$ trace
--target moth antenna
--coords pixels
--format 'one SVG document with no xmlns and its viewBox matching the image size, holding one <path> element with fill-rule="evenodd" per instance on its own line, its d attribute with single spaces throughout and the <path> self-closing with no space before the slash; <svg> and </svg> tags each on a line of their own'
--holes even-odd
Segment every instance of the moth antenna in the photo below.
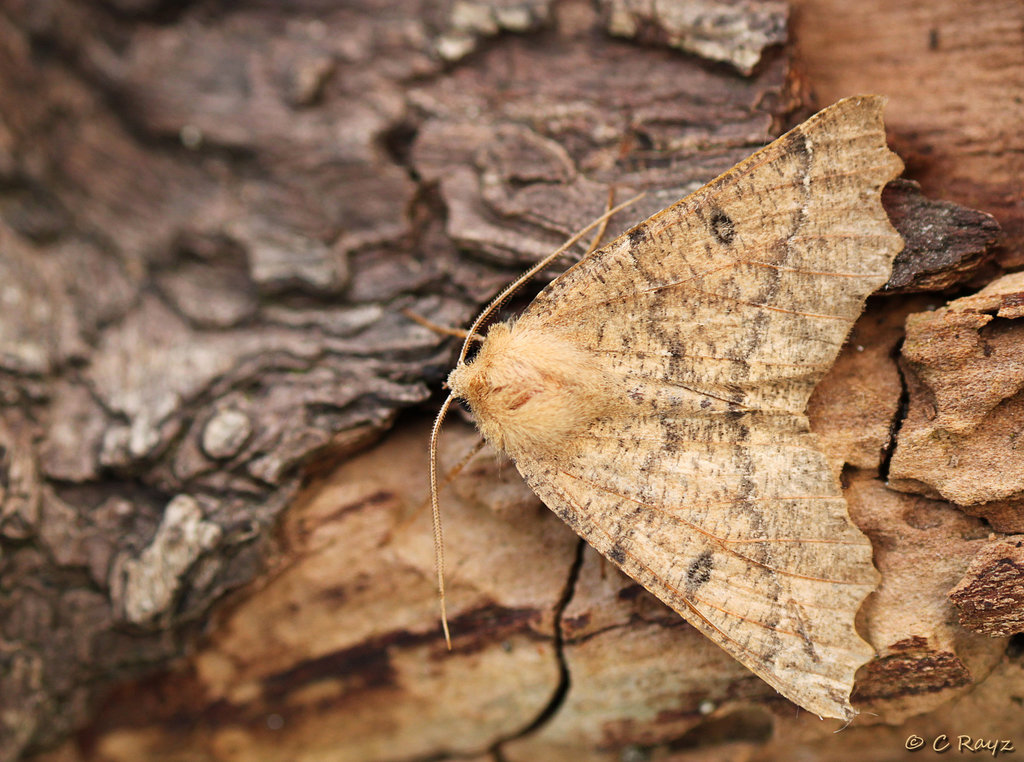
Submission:
<svg viewBox="0 0 1024 762">
<path fill-rule="evenodd" d="M 447 622 L 446 603 L 444 584 L 444 570 L 443 543 L 438 495 L 441 490 L 453 481 L 474 456 L 482 450 L 486 442 L 481 435 L 473 446 L 463 456 L 458 463 L 447 472 L 443 481 L 439 485 L 432 481 L 431 498 L 433 513 L 435 544 L 435 564 L 438 577 L 438 586 L 442 625 L 448 649 L 452 650 L 449 629 Z M 431 451 L 431 464 L 433 469 L 436 460 L 436 442 L 432 442 Z"/>
<path fill-rule="evenodd" d="M 437 443 L 440 427 L 449 408 L 454 399 L 453 395 L 449 394 L 441 408 L 432 428 L 430 443 L 430 480 L 431 502 L 434 538 L 435 561 L 442 628 L 448 650 L 452 649 L 450 633 L 447 619 L 444 578 L 444 563 L 443 540 L 438 494 L 437 469 Z"/>
<path fill-rule="evenodd" d="M 557 249 L 534 265 L 513 282 L 507 286 L 492 300 L 471 325 L 457 361 L 457 366 L 464 363 L 471 342 L 484 321 L 513 294 L 525 283 L 538 273 L 550 265 L 554 260 L 579 241 L 588 232 L 599 225 L 606 224 L 608 220 L 618 212 L 644 197 L 645 193 L 641 192 L 623 203 L 609 210 L 580 230 Z"/>
</svg>

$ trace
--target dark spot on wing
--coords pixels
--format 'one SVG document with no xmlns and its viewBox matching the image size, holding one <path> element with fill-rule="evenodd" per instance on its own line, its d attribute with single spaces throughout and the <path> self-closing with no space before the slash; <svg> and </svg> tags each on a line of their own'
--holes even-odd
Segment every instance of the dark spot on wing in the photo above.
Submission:
<svg viewBox="0 0 1024 762">
<path fill-rule="evenodd" d="M 813 662 L 820 663 L 821 659 L 817 653 L 813 643 L 802 624 L 801 625 L 799 632 L 803 640 L 803 649 L 808 656 Z"/>
<path fill-rule="evenodd" d="M 632 247 L 636 247 L 641 245 L 647 240 L 647 228 L 643 225 L 639 225 L 628 231 L 629 242 Z"/>
<path fill-rule="evenodd" d="M 625 559 L 625 551 L 620 545 L 616 544 L 608 550 L 608 558 L 615 563 L 621 565 Z"/>
<path fill-rule="evenodd" d="M 713 559 L 710 550 L 705 550 L 691 563 L 686 573 L 686 581 L 687 589 L 691 591 L 705 584 L 710 580 L 713 567 Z"/>
<path fill-rule="evenodd" d="M 784 155 L 794 155 L 799 156 L 805 166 L 806 171 L 810 161 L 810 154 L 808 150 L 806 136 L 802 130 L 796 129 L 787 134 L 781 141 L 781 153 Z"/>
<path fill-rule="evenodd" d="M 773 607 L 769 616 L 765 621 L 765 639 L 761 647 L 761 651 L 760 658 L 762 663 L 767 666 L 773 665 L 782 650 L 782 643 L 777 629 L 780 619 L 778 611 L 778 607 Z"/>
<path fill-rule="evenodd" d="M 728 246 L 732 243 L 735 238 L 736 233 L 734 224 L 732 220 L 723 210 L 715 208 L 712 212 L 710 219 L 710 228 L 713 235 L 718 242 L 723 245 Z"/>
<path fill-rule="evenodd" d="M 578 533 L 582 533 L 583 529 L 582 525 L 577 516 L 568 506 L 560 501 L 555 501 L 547 503 L 553 512 L 572 529 Z"/>
</svg>

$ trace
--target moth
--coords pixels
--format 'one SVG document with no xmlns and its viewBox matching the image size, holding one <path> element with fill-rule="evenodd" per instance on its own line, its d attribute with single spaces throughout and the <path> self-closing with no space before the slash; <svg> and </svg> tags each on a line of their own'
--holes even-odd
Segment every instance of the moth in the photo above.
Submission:
<svg viewBox="0 0 1024 762">
<path fill-rule="evenodd" d="M 859 95 L 828 107 L 695 192 L 584 258 L 548 285 L 516 320 L 491 326 L 474 357 L 465 360 L 470 338 L 447 382 L 451 390 L 434 430 L 454 397 L 466 401 L 485 440 L 511 457 L 522 476 L 543 502 L 599 552 L 790 700 L 821 717 L 851 719 L 854 673 L 875 654 L 853 627 L 857 609 L 879 581 L 869 540 L 850 520 L 843 494 L 809 428 L 805 410 L 811 392 L 832 364 L 870 293 L 885 283 L 903 243 L 881 206 L 881 189 L 902 171 L 902 161 L 886 147 L 881 97 Z"/>
</svg>

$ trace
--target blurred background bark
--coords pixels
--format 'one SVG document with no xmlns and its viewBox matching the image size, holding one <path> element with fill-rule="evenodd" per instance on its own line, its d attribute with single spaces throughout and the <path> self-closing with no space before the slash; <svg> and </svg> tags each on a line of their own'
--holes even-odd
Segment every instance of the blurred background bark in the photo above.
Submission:
<svg viewBox="0 0 1024 762">
<path fill-rule="evenodd" d="M 894 759 L 912 734 L 1024 740 L 1021 601 L 1024 597 L 1023 282 L 1002 272 L 1024 265 L 1024 7 L 1011 0 L 964 3 L 712 0 L 659 4 L 634 0 L 405 0 L 171 3 L 160 0 L 0 0 L 0 759 L 81 760 L 742 759 Z M 521 485 L 513 467 L 482 453 L 445 496 L 455 653 L 447 654 L 437 625 L 425 497 L 426 421 L 452 356 L 452 343 L 406 318 L 407 309 L 446 325 L 463 324 L 493 292 L 604 209 L 609 196 L 648 190 L 644 202 L 614 218 L 609 234 L 678 199 L 820 106 L 861 91 L 887 94 L 889 138 L 913 181 L 888 188 L 886 207 L 909 243 L 886 296 L 874 300 L 810 408 L 815 428 L 842 478 L 854 520 L 872 537 L 884 584 L 862 609 L 861 629 L 880 655 L 862 670 L 854 700 L 865 711 L 846 732 L 797 710 L 587 549 Z M 450 465 L 474 440 L 467 426 L 453 421 L 441 455 Z"/>
</svg>

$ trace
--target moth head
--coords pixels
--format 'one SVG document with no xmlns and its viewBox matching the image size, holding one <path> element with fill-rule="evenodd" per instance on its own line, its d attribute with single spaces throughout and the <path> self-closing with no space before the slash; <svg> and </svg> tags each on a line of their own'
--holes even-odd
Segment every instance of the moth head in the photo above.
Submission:
<svg viewBox="0 0 1024 762">
<path fill-rule="evenodd" d="M 606 411 L 613 397 L 608 380 L 591 355 L 555 333 L 503 323 L 492 327 L 474 359 L 458 365 L 449 376 L 448 383 L 454 396 L 467 402 L 482 433 L 489 442 L 514 458 L 520 453 L 572 448 L 573 437 Z"/>
</svg>

